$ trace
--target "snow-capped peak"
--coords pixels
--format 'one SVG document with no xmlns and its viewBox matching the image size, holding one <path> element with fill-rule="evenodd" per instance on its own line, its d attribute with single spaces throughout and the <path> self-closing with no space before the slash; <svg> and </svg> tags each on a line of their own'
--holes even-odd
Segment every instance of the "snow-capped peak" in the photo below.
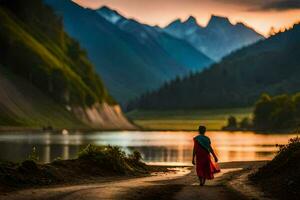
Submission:
<svg viewBox="0 0 300 200">
<path fill-rule="evenodd" d="M 123 17 L 116 11 L 109 8 L 110 7 L 104 6 L 97 10 L 98 13 L 108 21 L 114 24 L 118 23 Z"/>
</svg>

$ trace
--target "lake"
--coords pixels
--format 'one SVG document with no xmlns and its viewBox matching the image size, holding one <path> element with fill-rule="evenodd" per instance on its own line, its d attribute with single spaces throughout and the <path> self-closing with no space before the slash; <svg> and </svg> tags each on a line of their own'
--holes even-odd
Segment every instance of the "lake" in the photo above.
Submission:
<svg viewBox="0 0 300 200">
<path fill-rule="evenodd" d="M 141 152 L 144 160 L 149 164 L 172 165 L 190 165 L 192 157 L 192 153 L 193 143 L 192 138 L 197 135 L 197 132 L 187 132 L 181 131 L 167 132 L 153 131 L 149 132 L 143 131 L 118 131 L 114 132 L 103 132 L 81 133 L 79 132 L 66 134 L 50 133 L 0 133 L 0 160 L 21 161 L 28 157 L 33 147 L 35 147 L 38 153 L 40 162 L 49 162 L 57 158 L 67 159 L 76 158 L 77 152 L 88 144 L 93 144 L 101 146 L 110 145 L 115 146 L 119 146 L 128 153 L 136 149 Z M 211 138 L 212 144 L 221 162 L 234 161 L 267 160 L 272 159 L 278 150 L 277 144 L 286 144 L 289 138 L 297 136 L 296 134 L 258 134 L 251 132 L 227 132 L 220 131 L 216 132 L 208 132 L 207 135 Z"/>
</svg>

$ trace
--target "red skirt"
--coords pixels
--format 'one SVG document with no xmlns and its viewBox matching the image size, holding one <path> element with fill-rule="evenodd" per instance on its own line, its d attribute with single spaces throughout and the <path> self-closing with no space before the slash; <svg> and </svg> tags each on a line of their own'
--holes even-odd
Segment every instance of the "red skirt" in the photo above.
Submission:
<svg viewBox="0 0 300 200">
<path fill-rule="evenodd" d="M 197 141 L 194 141 L 196 156 L 196 168 L 197 176 L 200 177 L 207 179 L 213 179 L 214 177 L 214 173 L 220 172 L 220 169 L 217 168 L 211 160 L 210 153 L 202 147 L 201 147 Z"/>
</svg>

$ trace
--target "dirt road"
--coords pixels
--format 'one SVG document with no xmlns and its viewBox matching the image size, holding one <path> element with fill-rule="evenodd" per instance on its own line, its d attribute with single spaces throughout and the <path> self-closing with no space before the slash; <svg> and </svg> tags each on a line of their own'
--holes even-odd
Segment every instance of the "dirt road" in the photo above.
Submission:
<svg viewBox="0 0 300 200">
<path fill-rule="evenodd" d="M 240 178 L 243 175 L 248 172 L 251 168 L 263 164 L 260 162 L 237 162 L 233 163 L 221 163 L 222 172 L 218 174 L 214 180 L 208 182 L 204 187 L 200 187 L 193 168 L 176 168 L 176 170 L 166 173 L 157 173 L 147 177 L 133 178 L 107 178 L 95 183 L 91 183 L 69 186 L 58 186 L 49 188 L 29 189 L 7 194 L 0 196 L 0 199 L 13 200 L 40 200 L 38 199 L 55 200 L 80 200 L 121 199 L 141 199 L 145 200 L 150 199 L 174 199 L 176 200 L 187 199 L 191 200 L 196 199 L 203 199 L 208 200 L 213 199 L 224 200 L 228 199 L 233 200 L 238 199 L 240 200 L 253 198 L 253 191 L 242 195 L 241 192 L 237 192 L 236 189 L 242 188 L 244 179 Z"/>
</svg>

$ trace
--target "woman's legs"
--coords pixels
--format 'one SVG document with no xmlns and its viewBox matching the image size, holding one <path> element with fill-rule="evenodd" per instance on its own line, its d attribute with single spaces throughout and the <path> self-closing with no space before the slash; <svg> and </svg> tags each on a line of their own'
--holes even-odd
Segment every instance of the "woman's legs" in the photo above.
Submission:
<svg viewBox="0 0 300 200">
<path fill-rule="evenodd" d="M 199 177 L 200 186 L 203 186 L 204 185 L 203 180 L 205 183 L 205 179 L 204 178 L 199 176 L 198 179 Z"/>
<path fill-rule="evenodd" d="M 203 186 L 205 184 L 206 180 L 205 178 L 199 176 L 198 179 L 199 177 L 200 186 Z"/>
<path fill-rule="evenodd" d="M 202 184 L 202 177 L 198 176 L 199 181 L 200 183 L 200 187 Z"/>
<path fill-rule="evenodd" d="M 203 178 L 203 183 L 202 181 L 203 185 L 205 185 L 206 180 L 207 179 Z"/>
</svg>

